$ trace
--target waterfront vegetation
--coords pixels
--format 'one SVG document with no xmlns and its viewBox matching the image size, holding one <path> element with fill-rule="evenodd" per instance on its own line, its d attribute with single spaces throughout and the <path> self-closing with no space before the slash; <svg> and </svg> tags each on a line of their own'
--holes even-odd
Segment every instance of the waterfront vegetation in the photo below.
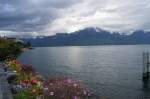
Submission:
<svg viewBox="0 0 150 99">
<path fill-rule="evenodd" d="M 0 61 L 2 61 L 6 59 L 11 57 L 12 58 L 16 57 L 21 51 L 21 50 L 24 46 L 25 45 L 19 42 L 16 42 L 13 40 L 4 39 L 0 38 Z"/>
<path fill-rule="evenodd" d="M 4 61 L 5 60 L 6 67 L 5 68 L 15 71 L 16 74 L 12 76 L 8 77 L 8 81 L 11 86 L 12 94 L 13 92 L 14 99 L 88 99 L 94 95 L 79 82 L 65 77 L 50 77 L 47 79 L 43 78 L 31 65 L 27 65 L 23 64 L 15 59 L 16 55 L 17 54 L 21 52 L 21 50 L 26 46 L 21 43 L 14 42 L 13 40 L 0 39 L 0 59 Z"/>
</svg>

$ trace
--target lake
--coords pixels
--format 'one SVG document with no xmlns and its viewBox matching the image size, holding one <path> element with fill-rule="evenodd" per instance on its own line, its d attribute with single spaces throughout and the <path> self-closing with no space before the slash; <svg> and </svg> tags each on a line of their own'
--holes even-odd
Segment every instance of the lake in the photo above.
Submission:
<svg viewBox="0 0 150 99">
<path fill-rule="evenodd" d="M 112 45 L 110 46 L 85 46 L 51 47 L 37 47 L 32 50 L 25 51 L 18 59 L 19 60 L 24 63 L 33 65 L 37 71 L 41 73 L 43 76 L 47 77 L 55 75 L 56 76 L 66 76 L 80 81 L 85 84 L 85 86 L 97 95 L 101 97 L 104 97 L 104 99 L 141 99 L 142 96 L 146 97 L 150 97 L 150 89 L 143 83 L 142 78 L 143 67 L 142 64 L 143 63 L 142 58 L 142 53 L 145 52 L 150 52 L 150 45 Z M 150 99 L 150 98 L 146 98 L 146 99 Z"/>
</svg>

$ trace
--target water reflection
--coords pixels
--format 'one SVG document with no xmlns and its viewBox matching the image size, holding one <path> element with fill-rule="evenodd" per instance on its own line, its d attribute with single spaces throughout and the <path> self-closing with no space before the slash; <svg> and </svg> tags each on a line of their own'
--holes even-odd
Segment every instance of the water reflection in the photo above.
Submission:
<svg viewBox="0 0 150 99">
<path fill-rule="evenodd" d="M 148 99 L 150 99 L 150 95 L 149 97 L 150 93 L 149 90 L 150 92 L 150 77 L 148 78 L 144 78 L 143 81 L 143 93 L 142 97 Z"/>
<path fill-rule="evenodd" d="M 146 90 L 150 90 L 150 78 L 146 79 L 143 79 L 143 89 Z"/>
</svg>

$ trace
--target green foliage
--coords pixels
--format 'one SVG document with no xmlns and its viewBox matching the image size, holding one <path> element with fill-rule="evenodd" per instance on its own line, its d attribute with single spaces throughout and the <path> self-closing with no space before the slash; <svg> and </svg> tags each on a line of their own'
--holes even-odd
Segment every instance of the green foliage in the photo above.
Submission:
<svg viewBox="0 0 150 99">
<path fill-rule="evenodd" d="M 36 99 L 36 95 L 32 93 L 27 89 L 23 89 L 25 90 L 20 90 L 18 93 L 14 95 L 14 99 Z"/>
<path fill-rule="evenodd" d="M 15 42 L 16 41 L 3 39 L 0 38 L 0 61 L 2 61 L 10 57 L 16 57 L 18 53 L 20 53 L 22 48 L 24 47 L 23 44 Z"/>
</svg>

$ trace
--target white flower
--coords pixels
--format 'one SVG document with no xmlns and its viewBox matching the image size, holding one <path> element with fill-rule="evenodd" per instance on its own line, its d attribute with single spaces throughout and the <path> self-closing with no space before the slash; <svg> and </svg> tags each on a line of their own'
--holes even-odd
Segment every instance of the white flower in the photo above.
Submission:
<svg viewBox="0 0 150 99">
<path fill-rule="evenodd" d="M 52 96 L 54 95 L 54 92 L 50 92 L 49 95 Z"/>
</svg>

